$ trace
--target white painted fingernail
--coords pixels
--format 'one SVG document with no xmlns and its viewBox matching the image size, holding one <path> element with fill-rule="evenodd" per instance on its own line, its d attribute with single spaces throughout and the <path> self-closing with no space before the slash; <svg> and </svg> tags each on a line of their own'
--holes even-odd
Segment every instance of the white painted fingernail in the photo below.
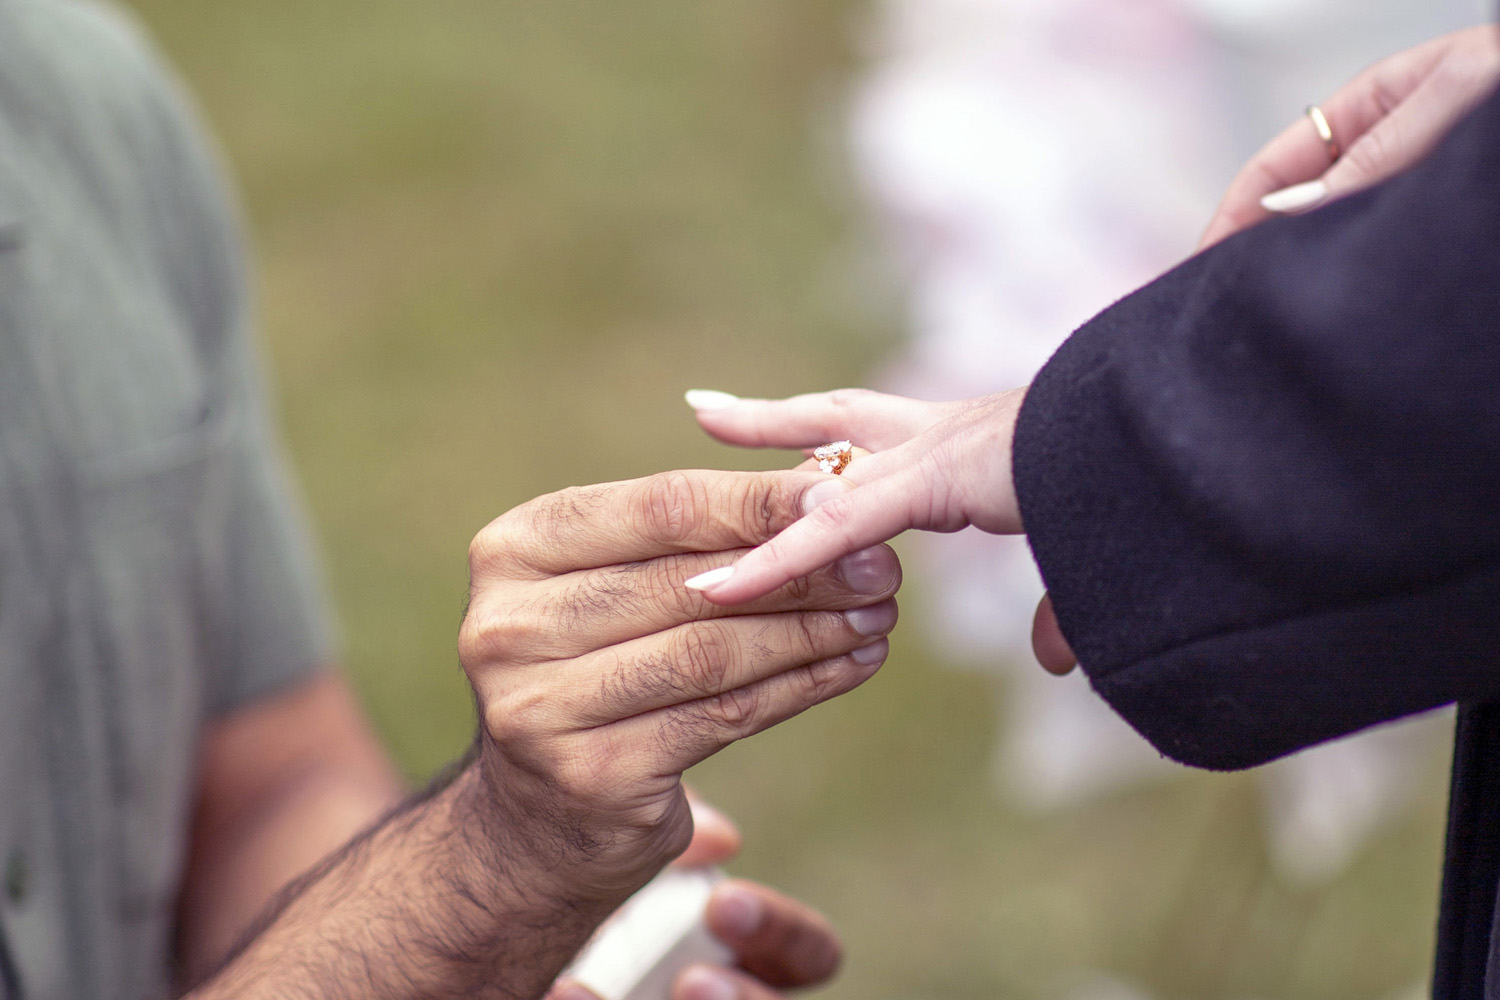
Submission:
<svg viewBox="0 0 1500 1000">
<path fill-rule="evenodd" d="M 711 589 L 726 581 L 733 575 L 736 568 L 732 565 L 708 571 L 684 581 L 684 586 L 689 589 L 703 591 Z"/>
<path fill-rule="evenodd" d="M 1326 183 L 1320 179 L 1290 186 L 1263 196 L 1260 201 L 1262 207 L 1269 211 L 1284 214 L 1290 214 L 1310 209 L 1325 200 L 1329 194 Z"/>
<path fill-rule="evenodd" d="M 711 411 L 725 409 L 740 403 L 740 398 L 730 393 L 709 389 L 691 389 L 685 392 L 685 401 L 696 411 Z"/>
</svg>

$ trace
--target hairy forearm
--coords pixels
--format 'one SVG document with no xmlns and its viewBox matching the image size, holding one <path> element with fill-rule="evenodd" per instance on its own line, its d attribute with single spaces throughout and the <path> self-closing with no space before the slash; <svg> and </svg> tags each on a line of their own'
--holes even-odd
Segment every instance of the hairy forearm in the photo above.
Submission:
<svg viewBox="0 0 1500 1000">
<path fill-rule="evenodd" d="M 176 955 L 181 986 L 194 986 L 222 964 L 227 953 L 284 887 L 379 820 L 408 794 L 338 669 L 329 666 L 300 683 L 208 722 L 200 742 L 198 783 L 190 849 L 181 887 Z"/>
<path fill-rule="evenodd" d="M 570 899 L 551 873 L 509 851 L 505 818 L 476 766 L 470 764 L 446 787 L 414 800 L 293 885 L 244 948 L 211 982 L 189 995 L 197 1000 L 264 997 L 373 1000 L 454 997 L 514 998 L 539 997 L 619 898 Z"/>
<path fill-rule="evenodd" d="M 274 794 L 257 803 L 249 815 L 235 815 L 230 829 L 218 831 L 195 851 L 191 880 L 184 888 L 177 956 L 184 984 L 198 984 L 224 961 L 226 955 L 283 888 L 380 819 L 402 800 L 401 786 L 394 776 L 372 776 L 330 768 L 317 768 L 284 783 Z"/>
</svg>

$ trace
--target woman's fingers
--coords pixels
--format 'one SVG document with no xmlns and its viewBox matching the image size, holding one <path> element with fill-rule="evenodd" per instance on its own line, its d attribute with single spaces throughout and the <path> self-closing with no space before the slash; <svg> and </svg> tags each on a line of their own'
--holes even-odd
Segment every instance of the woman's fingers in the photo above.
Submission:
<svg viewBox="0 0 1500 1000">
<path fill-rule="evenodd" d="M 1011 442 L 1025 390 L 1021 389 L 951 404 L 949 416 L 906 443 L 852 462 L 841 477 L 829 477 L 803 494 L 804 517 L 727 568 L 685 582 L 685 586 L 703 591 L 712 603 L 730 605 L 752 600 L 839 558 L 910 529 L 955 531 L 972 524 L 992 533 L 1013 533 L 1022 529 L 1011 474 Z"/>
<path fill-rule="evenodd" d="M 688 581 L 686 585 L 699 590 L 714 604 L 733 605 L 757 598 L 842 557 L 888 539 L 918 524 L 916 510 L 930 491 L 920 474 L 909 468 L 886 474 L 857 487 L 851 482 L 843 495 L 834 495 L 771 540 L 748 553 L 725 572 Z M 870 457 L 864 461 L 872 464 L 898 453 L 894 451 Z M 844 477 L 851 480 L 856 465 Z"/>
<path fill-rule="evenodd" d="M 1062 633 L 1049 595 L 1044 595 L 1037 608 L 1033 624 L 1032 639 L 1033 651 L 1040 665 L 1049 672 L 1060 676 L 1068 673 L 1077 666 L 1077 659 Z"/>
<path fill-rule="evenodd" d="M 1320 105 L 1342 157 L 1335 163 L 1332 151 L 1309 116 L 1301 117 L 1253 157 L 1231 183 L 1200 244 L 1200 250 L 1279 212 L 1303 211 L 1393 175 L 1417 160 L 1484 91 L 1459 95 L 1454 90 L 1471 91 L 1473 81 L 1484 75 L 1485 52 L 1495 46 L 1492 26 L 1446 35 L 1377 62 Z M 1385 123 L 1430 83 L 1436 84 L 1416 115 L 1400 115 L 1391 128 Z M 1456 89 L 1454 76 L 1463 82 Z"/>
<path fill-rule="evenodd" d="M 927 402 L 860 389 L 842 389 L 829 392 L 801 395 L 779 400 L 743 399 L 713 390 L 691 390 L 685 395 L 701 426 L 712 436 L 727 443 L 747 447 L 809 448 L 848 438 L 861 447 L 876 450 L 892 447 L 913 437 L 952 413 L 956 404 Z"/>
<path fill-rule="evenodd" d="M 1426 156 L 1449 130 L 1488 92 L 1500 67 L 1500 50 L 1491 47 L 1489 51 L 1450 51 L 1441 67 L 1428 73 L 1406 99 L 1349 145 L 1341 159 L 1324 174 L 1325 200 L 1339 197 L 1375 184 L 1405 170 Z"/>
<path fill-rule="evenodd" d="M 1327 198 L 1325 193 L 1310 203 L 1295 205 L 1295 199 L 1307 196 L 1314 189 L 1300 187 L 1318 180 L 1336 161 L 1310 116 L 1302 116 L 1256 154 L 1233 180 L 1199 244 L 1201 250 L 1276 214 L 1263 200 L 1284 191 L 1289 210 L 1293 207 L 1306 209 Z M 1376 81 L 1361 78 L 1320 106 L 1340 149 L 1346 149 L 1379 121 L 1382 114 L 1380 94 L 1388 93 L 1383 89 L 1371 90 Z"/>
</svg>

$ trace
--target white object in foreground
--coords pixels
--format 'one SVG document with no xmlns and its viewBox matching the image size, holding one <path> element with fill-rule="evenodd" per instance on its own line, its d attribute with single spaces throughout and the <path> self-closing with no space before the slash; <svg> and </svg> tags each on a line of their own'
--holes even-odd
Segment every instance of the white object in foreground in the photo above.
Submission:
<svg viewBox="0 0 1500 1000">
<path fill-rule="evenodd" d="M 718 869 L 672 869 L 667 869 L 631 897 L 597 932 L 565 973 L 605 1000 L 668 1000 L 672 982 L 680 971 L 692 964 L 732 965 L 735 958 L 729 948 L 714 938 L 704 922 L 705 908 L 714 887 L 724 876 Z"/>
</svg>

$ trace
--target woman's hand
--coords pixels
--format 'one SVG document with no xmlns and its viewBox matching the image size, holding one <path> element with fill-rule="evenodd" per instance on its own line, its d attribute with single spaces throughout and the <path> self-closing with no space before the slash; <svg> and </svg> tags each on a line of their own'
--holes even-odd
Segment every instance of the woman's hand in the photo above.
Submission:
<svg viewBox="0 0 1500 1000">
<path fill-rule="evenodd" d="M 1303 211 L 1385 180 L 1413 165 L 1430 151 L 1458 119 L 1485 97 L 1500 79 L 1500 33 L 1494 25 L 1484 25 L 1446 35 L 1390 57 L 1367 69 L 1320 106 L 1342 155 L 1337 160 L 1309 118 L 1300 119 L 1255 155 L 1234 179 L 1202 239 L 1200 250 L 1275 214 Z"/>
<path fill-rule="evenodd" d="M 950 532 L 972 525 L 993 533 L 1017 533 L 1022 530 L 1011 477 L 1011 440 L 1024 389 L 966 401 L 933 403 L 863 390 L 845 390 L 774 400 L 740 399 L 724 393 L 696 390 L 687 395 L 702 428 L 722 442 L 749 447 L 811 448 L 845 438 L 874 453 L 854 460 L 842 475 L 813 487 L 804 502 L 805 516 L 736 562 L 731 573 L 723 571 L 689 583 L 718 605 L 734 605 L 760 597 L 845 555 L 882 542 L 910 528 Z"/>
<path fill-rule="evenodd" d="M 949 532 L 972 525 L 990 533 L 1011 534 L 1023 531 L 1011 473 L 1011 445 L 1025 388 L 964 401 L 928 402 L 856 389 L 845 389 L 778 400 L 743 399 L 713 390 L 691 390 L 686 396 L 701 426 L 719 441 L 747 447 L 813 448 L 843 438 L 870 452 L 853 460 L 842 475 L 810 488 L 804 499 L 805 516 L 737 561 L 730 572 L 723 569 L 686 582 L 716 604 L 736 604 L 758 598 L 847 554 L 887 540 L 910 528 Z M 1033 646 L 1040 663 L 1054 673 L 1066 673 L 1076 663 L 1045 597 L 1034 620 Z"/>
</svg>

